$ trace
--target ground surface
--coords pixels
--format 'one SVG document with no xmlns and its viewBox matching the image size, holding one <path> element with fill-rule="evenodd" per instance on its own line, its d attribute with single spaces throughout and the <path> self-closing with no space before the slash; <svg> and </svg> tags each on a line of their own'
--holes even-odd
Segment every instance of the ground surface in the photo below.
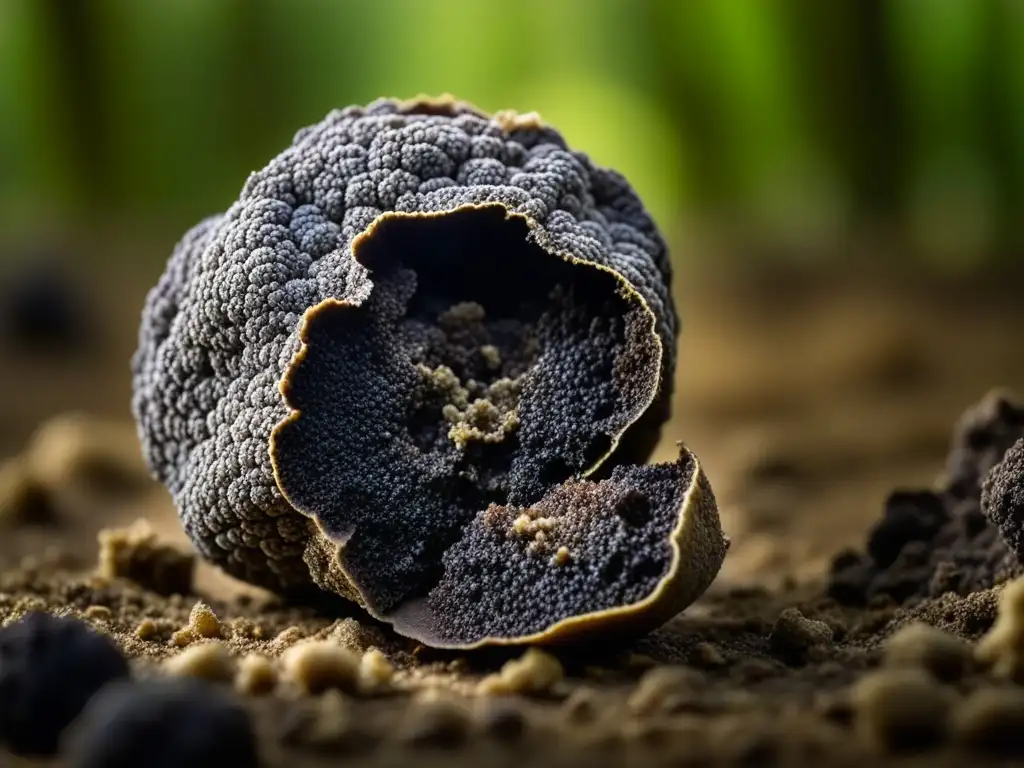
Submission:
<svg viewBox="0 0 1024 768">
<path fill-rule="evenodd" d="M 268 765 L 329 765 L 345 759 L 379 765 L 402 764 L 414 753 L 421 764 L 595 765 L 643 761 L 647 764 L 841 765 L 873 760 L 885 749 L 852 720 L 844 690 L 878 660 L 878 645 L 907 616 L 883 603 L 864 609 L 841 608 L 823 596 L 822 581 L 831 558 L 843 548 L 861 546 L 890 489 L 931 485 L 942 469 L 953 421 L 995 385 L 1024 389 L 1024 362 L 1016 335 L 1024 320 L 1024 310 L 1009 280 L 925 282 L 907 276 L 850 274 L 676 279 L 684 323 L 675 414 L 656 459 L 671 458 L 673 440 L 684 440 L 704 461 L 733 545 L 720 578 L 698 605 L 631 649 L 562 654 L 566 677 L 535 694 L 500 699 L 475 694 L 479 678 L 500 668 L 510 656 L 433 654 L 367 623 L 280 606 L 266 597 L 200 566 L 192 594 L 166 598 L 130 581 L 96 578 L 97 531 L 145 517 L 169 542 L 186 542 L 164 490 L 146 483 L 58 482 L 50 521 L 8 524 L 0 537 L 0 620 L 34 607 L 70 610 L 117 637 L 143 676 L 181 652 L 171 635 L 187 625 L 195 602 L 205 601 L 225 626 L 223 642 L 235 657 L 255 652 L 275 659 L 301 639 L 329 636 L 358 652 L 379 647 L 398 669 L 387 694 L 312 698 L 281 687 L 275 695 L 247 698 L 259 723 Z M 94 304 L 112 308 L 100 318 L 98 346 L 82 357 L 29 358 L 8 349 L 0 366 L 0 455 L 23 453 L 37 425 L 55 413 L 81 409 L 111 422 L 134 473 L 127 366 L 145 279 L 96 291 Z M 914 614 L 975 640 L 995 618 L 995 593 L 917 606 Z M 983 764 L 962 742 L 924 733 L 920 754 L 898 758 L 907 764 Z M 833 637 L 811 648 L 773 628 L 782 610 L 792 606 L 827 625 Z M 637 687 L 642 677 L 653 692 L 647 704 Z M 526 718 L 523 733 L 503 722 Z M 136 631 L 146 618 L 153 623 L 151 634 Z M 958 684 L 961 693 L 979 684 L 968 679 Z"/>
</svg>

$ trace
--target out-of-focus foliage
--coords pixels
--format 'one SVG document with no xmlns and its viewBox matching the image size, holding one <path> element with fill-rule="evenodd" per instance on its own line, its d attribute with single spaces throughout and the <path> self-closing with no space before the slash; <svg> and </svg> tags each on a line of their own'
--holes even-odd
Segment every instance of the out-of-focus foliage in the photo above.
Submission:
<svg viewBox="0 0 1024 768">
<path fill-rule="evenodd" d="M 906 235 L 938 258 L 1014 253 L 1024 242 L 1024 3 L 1014 0 L 520 0 L 515 3 L 464 0 L 0 0 L 0 232 L 71 222 L 159 217 L 181 226 L 232 201 L 248 173 L 286 145 L 295 129 L 321 118 L 331 108 L 387 96 L 451 92 L 488 110 L 538 111 L 591 156 L 626 173 L 670 233 L 698 219 L 723 229 L 786 240 L 878 231 Z"/>
</svg>

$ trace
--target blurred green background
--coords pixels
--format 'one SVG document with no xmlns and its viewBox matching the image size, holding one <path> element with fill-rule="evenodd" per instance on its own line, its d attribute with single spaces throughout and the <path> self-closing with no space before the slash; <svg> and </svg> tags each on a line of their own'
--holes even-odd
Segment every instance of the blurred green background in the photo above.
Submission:
<svg viewBox="0 0 1024 768">
<path fill-rule="evenodd" d="M 1013 259 L 1024 240 L 1024 1 L 1006 0 L 521 0 L 511 3 L 476 0 L 0 0 L 0 240 L 17 243 L 45 233 L 114 230 L 181 232 L 194 221 L 231 203 L 248 174 L 286 146 L 296 129 L 321 118 L 332 108 L 382 97 L 450 92 L 487 110 L 538 111 L 599 163 L 617 167 L 631 179 L 673 241 L 706 236 L 756 245 L 759 256 L 842 259 L 854 241 L 879 258 L 923 258 L 940 265 L 963 268 L 987 259 Z M 699 249 L 681 247 L 679 254 L 699 259 Z M 875 240 L 899 246 L 873 250 Z"/>
</svg>

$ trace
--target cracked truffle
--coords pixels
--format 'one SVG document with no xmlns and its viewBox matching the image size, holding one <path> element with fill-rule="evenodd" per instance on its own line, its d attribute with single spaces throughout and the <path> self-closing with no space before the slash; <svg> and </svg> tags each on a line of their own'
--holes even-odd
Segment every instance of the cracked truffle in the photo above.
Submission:
<svg viewBox="0 0 1024 768">
<path fill-rule="evenodd" d="M 678 322 L 670 291 L 671 269 L 665 244 L 636 194 L 622 177 L 570 149 L 555 129 L 505 114 L 491 118 L 459 102 L 385 101 L 338 111 L 298 133 L 292 146 L 251 177 L 230 211 L 204 221 L 185 236 L 147 302 L 134 363 L 134 410 L 150 468 L 171 489 L 187 532 L 203 556 L 236 576 L 281 591 L 318 587 L 354 600 L 401 632 L 434 646 L 461 646 L 575 638 L 608 630 L 645 631 L 675 614 L 700 594 L 716 574 L 726 549 L 712 493 L 697 460 L 683 448 L 676 463 L 644 467 L 669 412 Z"/>
<path fill-rule="evenodd" d="M 94 631 L 79 620 L 39 612 L 29 614 L 0 631 L 0 738 L 15 754 L 48 755 L 56 752 L 62 733 L 101 688 L 110 682 L 130 676 L 128 663 L 111 639 Z"/>
<path fill-rule="evenodd" d="M 67 751 L 71 768 L 134 768 L 139 765 L 151 768 L 219 768 L 228 762 L 241 768 L 257 768 L 260 764 L 255 733 L 248 711 L 229 693 L 213 685 L 190 679 L 158 680 L 112 686 L 91 702 L 76 725 Z"/>
</svg>

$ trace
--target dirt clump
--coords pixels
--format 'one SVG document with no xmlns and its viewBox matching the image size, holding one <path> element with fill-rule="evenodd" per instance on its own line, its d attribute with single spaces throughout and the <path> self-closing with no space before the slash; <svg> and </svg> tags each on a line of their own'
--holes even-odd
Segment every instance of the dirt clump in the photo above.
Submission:
<svg viewBox="0 0 1024 768">
<path fill-rule="evenodd" d="M 135 582 L 146 589 L 163 595 L 178 594 L 186 595 L 192 593 L 195 556 L 161 540 L 148 521 L 140 518 L 127 527 L 103 529 L 98 535 L 99 543 L 98 573 L 105 578 L 124 578 Z"/>
<path fill-rule="evenodd" d="M 992 391 L 964 413 L 955 425 L 944 476 L 934 489 L 893 491 L 886 500 L 882 519 L 873 524 L 863 553 L 848 549 L 833 560 L 828 590 L 835 599 L 848 605 L 865 605 L 875 596 L 886 595 L 898 601 L 940 596 L 948 591 L 964 595 L 998 585 L 1023 570 L 1000 536 L 998 528 L 987 520 L 981 505 L 982 486 L 989 471 L 998 464 L 1009 449 L 1024 435 L 1024 410 L 1002 389 Z"/>
</svg>

